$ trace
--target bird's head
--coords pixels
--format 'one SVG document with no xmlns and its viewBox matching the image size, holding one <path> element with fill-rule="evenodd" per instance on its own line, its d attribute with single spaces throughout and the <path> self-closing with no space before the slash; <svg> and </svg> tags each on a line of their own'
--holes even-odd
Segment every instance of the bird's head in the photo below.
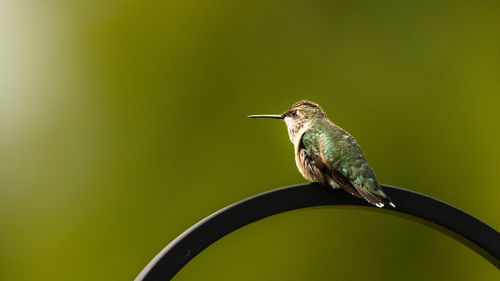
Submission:
<svg viewBox="0 0 500 281">
<path fill-rule="evenodd" d="M 296 137 L 299 132 L 308 125 L 311 121 L 319 119 L 326 119 L 328 118 L 326 114 L 319 105 L 313 102 L 305 100 L 296 103 L 286 110 L 283 114 L 279 115 L 251 115 L 247 117 L 252 118 L 269 118 L 280 119 L 284 120 L 287 126 L 290 138 L 293 143 Z"/>
</svg>

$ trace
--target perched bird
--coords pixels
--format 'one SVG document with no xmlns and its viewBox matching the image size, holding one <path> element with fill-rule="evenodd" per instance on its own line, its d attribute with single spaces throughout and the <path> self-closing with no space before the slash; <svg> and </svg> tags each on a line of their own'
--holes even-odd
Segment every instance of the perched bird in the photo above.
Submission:
<svg viewBox="0 0 500 281">
<path fill-rule="evenodd" d="M 393 207 L 395 206 L 382 189 L 372 169 L 368 163 L 360 147 L 350 134 L 329 120 L 326 114 L 318 104 L 304 100 L 293 105 L 281 115 L 250 115 L 249 118 L 268 118 L 281 119 L 286 122 L 290 139 L 294 146 L 296 166 L 307 181 L 316 182 L 336 188 L 342 188 L 353 195 L 359 197 L 380 208 L 388 204 Z"/>
</svg>

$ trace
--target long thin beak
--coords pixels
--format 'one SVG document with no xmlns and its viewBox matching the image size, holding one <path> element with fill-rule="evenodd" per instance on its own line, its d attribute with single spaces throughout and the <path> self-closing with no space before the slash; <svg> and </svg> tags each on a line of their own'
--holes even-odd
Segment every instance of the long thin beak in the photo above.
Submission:
<svg viewBox="0 0 500 281">
<path fill-rule="evenodd" d="M 283 116 L 281 115 L 249 115 L 248 118 L 268 118 L 279 119 L 283 119 Z"/>
</svg>

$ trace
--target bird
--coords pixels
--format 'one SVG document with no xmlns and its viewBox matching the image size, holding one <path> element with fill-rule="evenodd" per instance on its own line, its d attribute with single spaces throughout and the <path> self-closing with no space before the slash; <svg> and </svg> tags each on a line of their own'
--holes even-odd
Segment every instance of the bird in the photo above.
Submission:
<svg viewBox="0 0 500 281">
<path fill-rule="evenodd" d="M 396 207 L 392 200 L 386 195 L 379 183 L 361 148 L 352 135 L 332 122 L 319 104 L 306 100 L 302 100 L 289 107 L 283 114 L 275 115 L 249 115 L 248 118 L 270 118 L 283 120 L 286 124 L 290 140 L 294 146 L 295 160 L 298 170 L 307 181 L 319 183 L 336 189 L 341 188 L 354 196 L 361 198 L 373 205 L 380 208 L 388 205 L 394 208 Z"/>
</svg>

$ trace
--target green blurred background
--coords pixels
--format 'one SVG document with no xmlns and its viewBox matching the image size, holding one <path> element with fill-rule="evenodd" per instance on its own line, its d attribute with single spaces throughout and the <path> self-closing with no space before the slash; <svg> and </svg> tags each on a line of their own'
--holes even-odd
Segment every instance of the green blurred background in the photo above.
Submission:
<svg viewBox="0 0 500 281">
<path fill-rule="evenodd" d="M 0 13 L 0 280 L 132 280 L 153 256 L 180 233 L 204 217 L 233 202 L 273 188 L 304 182 L 295 166 L 292 147 L 283 123 L 271 120 L 248 120 L 247 114 L 280 113 L 297 100 L 308 99 L 321 103 L 332 120 L 355 135 L 381 182 L 421 192 L 458 206 L 499 230 L 500 168 L 500 9 L 498 1 L 181 1 L 58 1 L 1 0 Z M 347 209 L 319 208 L 289 212 L 259 221 L 225 237 L 200 254 L 174 278 L 179 280 L 498 280 L 500 273 L 476 253 L 441 233 L 411 221 L 378 213 Z"/>
</svg>

